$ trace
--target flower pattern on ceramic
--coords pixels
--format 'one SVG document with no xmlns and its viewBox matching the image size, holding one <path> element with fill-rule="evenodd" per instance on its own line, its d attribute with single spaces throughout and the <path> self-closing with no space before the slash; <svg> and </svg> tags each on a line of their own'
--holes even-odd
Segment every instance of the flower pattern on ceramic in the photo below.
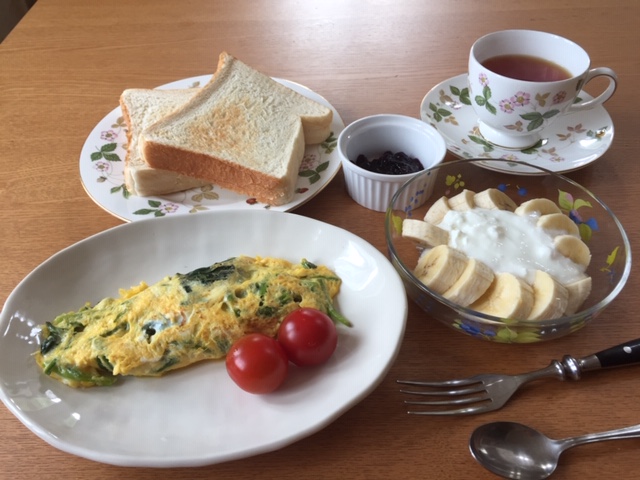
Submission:
<svg viewBox="0 0 640 480">
<path fill-rule="evenodd" d="M 127 146 L 126 125 L 120 108 L 115 108 L 100 121 L 86 139 L 80 157 L 80 171 L 82 182 L 89 196 L 99 205 L 116 216 L 129 221 L 147 217 L 197 213 L 205 210 L 228 209 L 251 209 L 260 208 L 287 211 L 303 203 L 317 194 L 339 171 L 341 163 L 336 151 L 338 135 L 344 127 L 342 120 L 335 110 L 330 135 L 323 143 L 316 145 L 307 145 L 297 181 L 293 200 L 288 204 L 274 207 L 259 202 L 255 199 L 212 185 L 161 196 L 141 197 L 129 194 L 124 181 L 124 164 Z M 189 88 L 198 87 L 210 79 L 210 74 L 176 81 L 158 88 Z M 319 102 L 327 104 L 326 100 L 302 86 L 283 80 L 277 80 L 295 91 Z"/>
<path fill-rule="evenodd" d="M 421 118 L 439 131 L 445 139 L 449 151 L 461 158 L 477 158 L 498 159 L 525 162 L 556 172 L 563 172 L 584 166 L 602 156 L 610 146 L 613 138 L 613 125 L 605 109 L 600 106 L 585 112 L 566 115 L 559 118 L 545 131 L 545 137 L 532 146 L 520 150 L 504 148 L 493 144 L 484 139 L 477 126 L 477 118 L 471 102 L 484 102 L 484 107 L 490 109 L 500 109 L 500 102 L 494 104 L 486 78 L 484 80 L 482 95 L 471 98 L 466 75 L 460 75 L 435 86 L 425 97 L 421 106 Z M 562 101 L 562 96 L 551 97 L 550 93 L 538 93 L 534 95 L 529 92 L 519 91 L 505 101 L 504 107 L 513 109 L 515 117 L 509 128 L 524 133 L 531 125 L 545 120 L 544 115 L 538 112 L 520 111 L 534 106 L 545 107 Z M 530 173 L 520 165 L 513 163 L 513 173 L 523 174 Z M 591 98 L 583 91 L 577 101 Z M 482 76 L 477 80 L 482 82 Z"/>
<path fill-rule="evenodd" d="M 507 98 L 501 99 L 498 103 L 499 109 L 506 114 L 516 114 L 528 123 L 524 124 L 519 120 L 512 124 L 502 125 L 507 129 L 521 132 L 525 130 L 529 132 L 536 130 L 543 126 L 546 121 L 559 114 L 561 110 L 553 109 L 541 113 L 536 109 L 545 107 L 550 93 L 537 93 L 535 96 L 535 101 L 531 103 L 531 95 L 529 92 L 519 91 Z M 492 95 L 490 84 L 486 74 L 480 72 L 478 81 L 483 88 L 482 95 L 476 95 L 474 100 L 478 106 L 483 106 L 491 113 L 495 115 L 498 111 L 491 101 Z M 566 92 L 560 91 L 553 96 L 552 105 L 556 105 L 562 103 L 566 97 Z M 532 107 L 525 110 L 524 107 Z M 575 101 L 582 101 L 578 99 Z"/>
<path fill-rule="evenodd" d="M 107 143 L 96 147 L 96 151 L 91 154 L 91 160 L 97 173 L 96 183 L 111 183 L 110 194 L 121 194 L 125 199 L 129 199 L 131 195 L 124 182 L 124 166 L 114 167 L 115 163 L 124 161 L 127 147 L 126 138 L 126 125 L 121 115 L 110 129 L 101 132 L 99 137 Z M 219 200 L 220 196 L 214 189 L 215 185 L 207 185 L 182 192 L 183 199 L 178 202 L 165 202 L 155 199 L 148 200 L 148 206 L 134 211 L 134 215 L 159 217 L 178 212 L 182 203 L 190 206 L 189 213 L 196 213 L 204 210 L 208 210 L 212 202 Z M 337 139 L 332 131 L 329 137 L 320 145 L 318 151 L 306 151 L 298 175 L 307 179 L 310 185 L 320 181 L 323 173 L 330 166 L 330 161 L 324 159 L 322 153 L 331 154 L 337 145 Z M 305 193 L 310 189 L 298 186 L 295 191 L 296 195 Z M 259 205 L 258 200 L 251 198 L 247 198 L 246 203 L 250 205 Z M 268 204 L 263 208 L 271 208 Z"/>
</svg>

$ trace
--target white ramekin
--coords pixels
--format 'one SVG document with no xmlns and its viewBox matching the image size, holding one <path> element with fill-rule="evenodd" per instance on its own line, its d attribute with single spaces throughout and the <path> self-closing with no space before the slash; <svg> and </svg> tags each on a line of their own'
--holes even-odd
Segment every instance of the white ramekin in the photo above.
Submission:
<svg viewBox="0 0 640 480">
<path fill-rule="evenodd" d="M 360 119 L 347 126 L 339 135 L 337 148 L 340 155 L 348 193 L 358 204 L 375 211 L 386 211 L 392 197 L 401 186 L 416 174 L 395 175 L 370 172 L 354 164 L 357 157 L 362 154 L 370 159 L 381 156 L 386 150 L 396 153 L 401 151 L 412 157 L 418 158 L 426 170 L 442 162 L 446 153 L 446 144 L 442 136 L 435 128 L 416 118 L 394 114 L 379 114 Z M 425 180 L 406 193 L 406 197 L 401 203 L 416 207 L 425 202 L 431 193 L 434 177 L 425 176 Z"/>
</svg>

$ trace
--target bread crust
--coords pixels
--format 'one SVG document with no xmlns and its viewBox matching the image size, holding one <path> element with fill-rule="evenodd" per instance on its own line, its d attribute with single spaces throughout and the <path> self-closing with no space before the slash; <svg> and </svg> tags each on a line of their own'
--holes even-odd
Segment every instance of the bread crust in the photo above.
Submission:
<svg viewBox="0 0 640 480">
<path fill-rule="evenodd" d="M 190 177 L 203 179 L 229 190 L 242 194 L 246 194 L 258 201 L 270 205 L 278 206 L 290 202 L 296 186 L 289 181 L 291 175 L 297 175 L 305 148 L 302 126 L 300 124 L 299 133 L 295 138 L 292 147 L 292 157 L 301 159 L 290 164 L 291 173 L 286 177 L 278 178 L 267 175 L 259 171 L 230 162 L 222 158 L 211 157 L 205 154 L 152 142 L 148 142 L 141 136 L 139 145 L 145 158 L 153 158 L 157 164 L 153 167 L 176 172 Z M 180 172 L 173 170 L 179 165 Z"/>
<path fill-rule="evenodd" d="M 141 158 L 138 142 L 140 132 L 160 119 L 167 114 L 181 106 L 198 91 L 191 89 L 169 90 L 143 89 L 127 89 L 120 95 L 120 105 L 126 126 L 127 146 L 124 169 L 125 186 L 130 194 L 141 196 L 163 195 L 207 185 L 207 181 L 189 177 L 165 170 L 152 168 Z"/>
<path fill-rule="evenodd" d="M 311 143 L 305 135 L 306 130 L 314 142 L 321 136 L 323 141 L 329 136 L 333 113 L 331 109 L 305 97 L 247 66 L 224 51 L 220 56 L 217 69 L 211 80 L 186 104 L 143 131 L 139 138 L 140 153 L 147 164 L 153 168 L 167 170 L 189 177 L 199 178 L 271 205 L 282 205 L 292 201 L 298 172 L 304 153 L 306 143 Z"/>
<path fill-rule="evenodd" d="M 124 100 L 124 91 L 119 101 L 124 121 L 127 126 L 126 132 L 127 142 L 127 149 L 125 155 L 125 164 L 124 171 L 125 185 L 128 191 L 133 194 L 136 192 L 135 185 L 128 167 L 130 165 L 132 153 L 131 154 L 132 138 L 133 140 L 132 133 L 133 125 L 127 102 Z"/>
</svg>

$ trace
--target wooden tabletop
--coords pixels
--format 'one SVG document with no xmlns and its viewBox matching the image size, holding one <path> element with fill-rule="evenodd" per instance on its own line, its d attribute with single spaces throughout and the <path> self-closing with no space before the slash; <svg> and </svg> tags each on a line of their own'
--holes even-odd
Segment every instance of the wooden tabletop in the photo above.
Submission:
<svg viewBox="0 0 640 480">
<path fill-rule="evenodd" d="M 54 253 L 86 237 L 123 223 L 94 203 L 83 190 L 78 169 L 79 152 L 92 128 L 116 106 L 123 88 L 152 87 L 187 77 L 212 73 L 219 53 L 224 49 L 267 74 L 300 82 L 330 100 L 347 124 L 370 113 L 397 113 L 416 117 L 424 94 L 440 81 L 465 72 L 468 51 L 474 39 L 488 32 L 509 28 L 529 28 L 550 31 L 573 39 L 590 53 L 593 66 L 613 67 L 619 77 L 619 88 L 606 107 L 616 127 L 613 145 L 598 161 L 566 175 L 591 189 L 616 213 L 628 232 L 637 259 L 640 218 L 636 209 L 640 161 L 637 150 L 640 119 L 639 2 L 628 0 L 544 0 L 480 1 L 473 0 L 277 1 L 140 0 L 134 1 L 39 0 L 0 46 L 0 272 L 0 300 L 2 304 L 24 276 Z M 565 354 L 583 356 L 640 335 L 638 277 L 635 265 L 627 286 L 605 313 L 580 332 L 562 339 L 534 345 L 498 345 L 461 335 L 433 320 L 411 302 L 405 338 L 396 361 L 375 391 L 323 430 L 275 452 L 207 467 L 161 471 L 120 467 L 97 463 L 58 451 L 34 435 L 5 408 L 0 406 L 0 478 L 198 479 L 203 478 L 373 478 L 494 479 L 472 459 L 466 442 L 476 426 L 496 419 L 524 422 L 558 438 L 640 423 L 638 371 L 632 367 L 590 374 L 578 382 L 543 382 L 521 394 L 500 411 L 479 416 L 446 418 L 407 416 L 396 382 L 398 378 L 449 378 L 490 371 L 514 373 L 542 367 Z M 318 196 L 294 212 L 346 228 L 386 253 L 382 214 L 364 209 L 348 198 L 341 172 Z M 631 478 L 640 468 L 637 439 L 583 446 L 565 453 L 554 478 L 576 479 Z"/>
</svg>

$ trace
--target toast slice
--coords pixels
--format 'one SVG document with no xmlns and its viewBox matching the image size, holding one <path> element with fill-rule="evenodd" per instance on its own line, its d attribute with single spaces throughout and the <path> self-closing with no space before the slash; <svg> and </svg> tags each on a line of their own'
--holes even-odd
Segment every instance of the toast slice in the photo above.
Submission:
<svg viewBox="0 0 640 480">
<path fill-rule="evenodd" d="M 206 180 L 198 179 L 178 174 L 172 171 L 152 168 L 145 162 L 140 154 L 138 142 L 139 134 L 146 128 L 183 105 L 195 95 L 199 89 L 192 88 L 176 90 L 126 89 L 120 96 L 120 105 L 127 128 L 127 134 L 128 142 L 124 170 L 125 184 L 129 192 L 134 195 L 143 196 L 163 195 L 201 186 L 208 184 Z"/>
<path fill-rule="evenodd" d="M 261 202 L 276 206 L 290 202 L 293 198 L 298 171 L 304 154 L 305 144 L 324 142 L 331 132 L 332 110 L 288 88 L 224 52 L 220 56 L 217 70 L 210 81 L 184 105 L 144 130 L 139 137 L 139 148 L 144 161 L 153 168 L 172 171 L 188 177 L 198 178 L 255 198 Z"/>
</svg>

